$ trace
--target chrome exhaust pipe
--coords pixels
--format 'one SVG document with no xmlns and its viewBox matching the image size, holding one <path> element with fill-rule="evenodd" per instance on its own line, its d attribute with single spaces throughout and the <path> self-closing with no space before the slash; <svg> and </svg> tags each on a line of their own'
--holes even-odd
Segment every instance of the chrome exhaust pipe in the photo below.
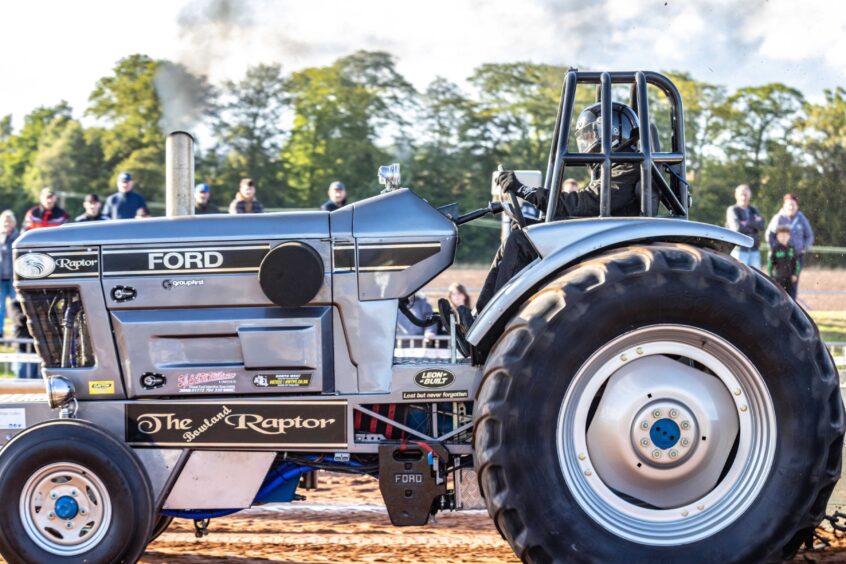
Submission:
<svg viewBox="0 0 846 564">
<path fill-rule="evenodd" d="M 189 133 L 182 131 L 173 131 L 166 137 L 166 169 L 165 173 L 166 179 L 166 215 L 170 217 L 190 215 L 194 214 L 193 190 L 194 186 L 194 139 Z"/>
</svg>

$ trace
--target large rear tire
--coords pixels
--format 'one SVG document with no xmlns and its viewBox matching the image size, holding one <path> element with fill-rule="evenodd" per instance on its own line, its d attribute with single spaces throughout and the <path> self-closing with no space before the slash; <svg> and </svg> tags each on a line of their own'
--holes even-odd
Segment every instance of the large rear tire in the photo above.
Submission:
<svg viewBox="0 0 846 564">
<path fill-rule="evenodd" d="M 61 562 L 134 563 L 142 555 L 150 535 L 153 515 L 153 495 L 146 472 L 129 449 L 110 435 L 88 423 L 77 420 L 56 420 L 35 426 L 15 436 L 0 452 L 0 499 L 4 500 L 0 513 L 0 553 L 10 563 Z"/>
<path fill-rule="evenodd" d="M 489 356 L 474 408 L 475 465 L 490 514 L 519 557 L 526 562 L 776 562 L 792 554 L 822 519 L 828 498 L 840 474 L 844 416 L 837 372 L 812 320 L 765 276 L 713 251 L 685 245 L 657 244 L 610 251 L 571 268 L 531 298 L 507 327 Z"/>
</svg>

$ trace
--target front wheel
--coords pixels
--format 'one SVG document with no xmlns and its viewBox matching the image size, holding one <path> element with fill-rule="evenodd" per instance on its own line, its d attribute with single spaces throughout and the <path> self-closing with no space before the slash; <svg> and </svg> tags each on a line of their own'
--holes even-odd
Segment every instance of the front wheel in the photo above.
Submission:
<svg viewBox="0 0 846 564">
<path fill-rule="evenodd" d="M 844 423 L 837 373 L 813 323 L 798 306 L 766 278 L 723 255 L 695 247 L 668 244 L 613 250 L 572 268 L 533 297 L 509 325 L 489 357 L 475 407 L 475 457 L 480 483 L 495 523 L 523 561 L 694 561 L 721 562 L 776 561 L 792 553 L 822 519 L 826 503 L 839 475 Z"/>
<path fill-rule="evenodd" d="M 132 452 L 123 444 L 91 424 L 75 420 L 57 420 L 32 427 L 14 437 L 0 452 L 0 498 L 4 502 L 0 512 L 0 553 L 9 563 L 55 562 L 95 562 L 100 563 L 135 562 L 143 552 L 150 534 L 153 511 L 152 491 L 146 473 Z"/>
</svg>

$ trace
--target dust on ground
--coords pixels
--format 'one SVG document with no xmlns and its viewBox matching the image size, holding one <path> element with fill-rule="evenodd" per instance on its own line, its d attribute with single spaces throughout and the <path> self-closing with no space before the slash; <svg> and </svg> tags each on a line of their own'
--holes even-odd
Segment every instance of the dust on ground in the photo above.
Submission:
<svg viewBox="0 0 846 564">
<path fill-rule="evenodd" d="M 320 472 L 317 490 L 301 491 L 307 497 L 307 501 L 256 509 L 212 521 L 209 536 L 196 540 L 191 521 L 177 519 L 165 533 L 149 546 L 141 562 L 149 564 L 189 564 L 230 562 L 238 564 L 275 563 L 297 563 L 382 562 L 415 564 L 452 562 L 459 563 L 483 563 L 518 562 L 509 546 L 500 536 L 485 511 L 439 514 L 425 526 L 396 528 L 392 526 L 382 503 L 377 481 L 372 478 Z M 298 503 L 306 505 L 301 509 L 296 508 Z"/>
</svg>

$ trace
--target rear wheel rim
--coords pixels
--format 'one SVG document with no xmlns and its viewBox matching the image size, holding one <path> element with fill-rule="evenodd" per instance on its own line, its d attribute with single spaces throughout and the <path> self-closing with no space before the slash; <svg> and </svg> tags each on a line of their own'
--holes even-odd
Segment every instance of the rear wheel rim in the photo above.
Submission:
<svg viewBox="0 0 846 564">
<path fill-rule="evenodd" d="M 557 445 L 560 465 L 570 492 L 583 510 L 595 521 L 613 534 L 639 544 L 669 546 L 691 543 L 711 536 L 728 526 L 745 512 L 760 492 L 771 470 L 776 447 L 776 418 L 772 400 L 763 377 L 744 354 L 724 339 L 708 331 L 684 325 L 655 325 L 621 335 L 603 346 L 580 367 L 569 386 L 558 416 Z M 626 484 L 647 483 L 658 489 L 662 482 L 644 480 L 640 470 L 645 467 L 656 475 L 692 468 L 683 466 L 704 463 L 683 451 L 677 437 L 662 443 L 663 450 L 654 445 L 653 439 L 660 439 L 652 426 L 669 418 L 669 410 L 675 410 L 674 421 L 689 421 L 688 429 L 698 432 L 697 422 L 684 415 L 712 404 L 731 407 L 735 418 L 736 440 L 715 485 L 693 499 L 658 507 L 624 495 L 606 483 L 611 473 Z M 599 425 L 587 440 L 590 426 L 608 416 L 596 406 L 602 404 L 599 396 L 617 397 L 617 390 L 611 389 L 620 379 L 610 380 L 617 374 L 623 375 L 626 366 L 642 359 L 658 362 L 661 358 L 690 362 L 713 383 L 719 382 L 725 390 L 711 398 L 648 397 L 649 389 L 635 390 L 635 394 L 643 392 L 642 407 L 656 405 L 657 416 L 650 419 L 651 411 L 640 409 L 634 403 L 619 412 L 619 423 L 632 431 L 629 435 L 631 456 L 608 457 L 602 441 L 621 441 L 620 436 Z M 689 366 L 679 366 L 680 390 L 684 389 L 685 378 L 692 378 Z M 655 450 L 660 451 L 658 460 L 649 460 Z M 667 460 L 672 449 L 677 451 L 673 461 Z M 687 444 L 690 449 L 702 448 L 702 444 Z M 641 448 L 643 440 L 649 443 L 649 448 Z M 704 470 L 693 466 L 694 474 Z"/>
<path fill-rule="evenodd" d="M 20 497 L 19 510 L 23 528 L 30 540 L 43 550 L 58 556 L 74 556 L 86 552 L 101 542 L 110 525 L 112 513 L 111 501 L 105 486 L 98 476 L 85 467 L 71 462 L 59 462 L 42 467 L 29 478 L 24 486 Z"/>
</svg>

